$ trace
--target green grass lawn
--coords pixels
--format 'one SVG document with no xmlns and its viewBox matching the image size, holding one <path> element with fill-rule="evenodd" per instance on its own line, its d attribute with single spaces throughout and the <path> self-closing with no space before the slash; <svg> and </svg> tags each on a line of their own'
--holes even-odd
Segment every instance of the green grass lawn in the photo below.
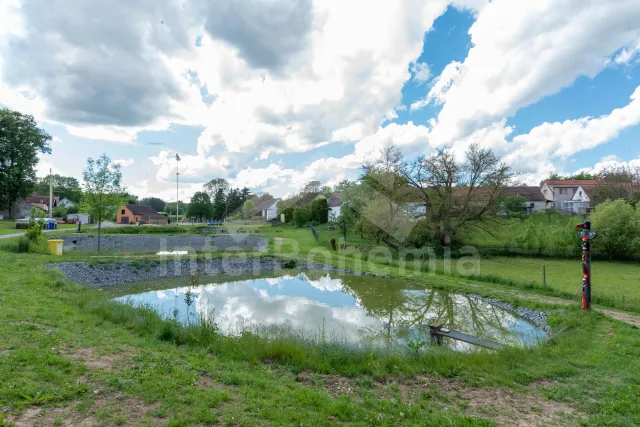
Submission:
<svg viewBox="0 0 640 427">
<path fill-rule="evenodd" d="M 0 235 L 19 233 L 24 232 L 24 229 L 15 229 L 15 220 L 10 220 L 4 219 L 0 221 Z M 77 228 L 77 225 L 71 224 L 58 224 L 58 229 L 63 230 L 61 229 L 66 229 Z"/>
<path fill-rule="evenodd" d="M 581 262 L 577 260 L 562 260 L 527 258 L 512 257 L 514 258 L 497 257 L 480 260 L 480 276 L 495 276 L 525 283 L 532 282 L 543 287 L 543 265 L 546 271 L 546 286 L 577 297 L 581 294 L 582 282 L 582 275 Z M 627 308 L 635 308 L 640 311 L 640 263 L 595 261 L 592 264 L 592 297 L 597 304 L 599 300 L 608 299 L 616 301 Z"/>
<path fill-rule="evenodd" d="M 0 420 L 21 425 L 263 425 L 320 426 L 324 425 L 383 426 L 477 426 L 508 425 L 515 418 L 534 424 L 557 425 L 640 425 L 640 335 L 636 328 L 594 313 L 583 313 L 573 306 L 557 308 L 519 297 L 523 292 L 496 283 L 474 287 L 473 292 L 489 296 L 499 295 L 512 303 L 554 311 L 549 320 L 555 331 L 553 340 L 534 349 L 466 354 L 434 349 L 426 353 L 388 354 L 308 345 L 288 339 L 265 342 L 250 334 L 234 338 L 224 337 L 207 327 L 185 327 L 163 320 L 147 309 L 137 309 L 109 301 L 104 293 L 72 284 L 44 265 L 59 259 L 45 255 L 0 253 L 0 369 Z M 412 272 L 412 280 L 452 291 L 466 291 L 459 279 Z M 292 229 L 272 234 L 300 237 L 300 246 L 313 249 L 313 241 L 303 237 L 306 230 Z M 62 260 L 91 258 L 68 254 Z M 401 274 L 391 267 L 388 274 Z"/>
</svg>

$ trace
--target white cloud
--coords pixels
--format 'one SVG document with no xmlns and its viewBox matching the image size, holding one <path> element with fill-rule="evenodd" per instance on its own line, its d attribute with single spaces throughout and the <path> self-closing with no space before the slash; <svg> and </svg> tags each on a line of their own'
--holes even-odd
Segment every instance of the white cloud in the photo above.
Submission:
<svg viewBox="0 0 640 427">
<path fill-rule="evenodd" d="M 622 0 L 607 2 L 596 0 L 563 0 L 559 1 L 541 0 L 495 0 L 480 10 L 478 18 L 469 31 L 473 45 L 454 79 L 441 78 L 448 90 L 439 92 L 434 98 L 444 103 L 432 136 L 437 143 L 446 144 L 515 113 L 518 108 L 528 105 L 569 85 L 579 76 L 593 77 L 607 65 L 609 56 L 638 37 L 640 33 L 640 4 L 635 0 Z"/>
<path fill-rule="evenodd" d="M 235 178 L 231 180 L 233 185 L 239 187 L 260 188 L 278 197 L 292 194 L 298 191 L 311 180 L 318 180 L 327 185 L 333 185 L 345 179 L 355 179 L 363 162 L 369 160 L 375 160 L 382 148 L 392 143 L 398 146 L 404 154 L 409 156 L 422 154 L 427 152 L 431 149 L 428 143 L 429 131 L 426 126 L 416 125 L 410 122 L 403 125 L 393 123 L 381 128 L 374 134 L 364 138 L 355 144 L 354 152 L 341 158 L 329 157 L 316 160 L 302 170 L 287 168 L 281 164 L 273 163 L 263 168 L 247 168 L 240 171 Z"/>
<path fill-rule="evenodd" d="M 611 155 L 603 158 L 601 160 L 591 167 L 583 168 L 579 169 L 576 173 L 582 172 L 592 174 L 597 174 L 607 169 L 624 167 L 633 169 L 640 168 L 640 158 L 633 159 L 629 161 L 624 161 L 620 159 L 615 155 Z"/>
<path fill-rule="evenodd" d="M 229 164 L 229 159 L 225 156 L 211 156 L 183 154 L 180 157 L 179 167 L 180 179 L 185 181 L 194 179 L 204 181 L 203 177 L 208 176 L 211 178 L 215 176 L 226 176 L 227 173 L 226 168 Z M 171 152 L 167 150 L 162 150 L 157 156 L 153 156 L 148 159 L 157 167 L 156 179 L 160 182 L 165 183 L 175 178 L 177 164 L 175 156 L 176 152 Z"/>
<path fill-rule="evenodd" d="M 128 158 L 130 159 L 121 159 L 113 160 L 113 163 L 116 164 L 120 165 L 122 167 L 126 167 L 131 165 L 134 164 L 134 159 L 132 158 Z"/>
<path fill-rule="evenodd" d="M 523 174 L 520 179 L 532 184 L 538 183 L 540 179 L 554 172 L 562 173 L 561 166 L 566 164 L 570 157 L 576 153 L 590 149 L 613 140 L 625 129 L 640 124 L 640 85 L 630 97 L 631 101 L 626 106 L 615 109 L 609 114 L 598 117 L 585 117 L 562 122 L 544 123 L 532 129 L 527 133 L 514 136 L 509 141 L 509 137 L 513 132 L 513 128 L 506 125 L 505 119 L 490 126 L 477 130 L 467 137 L 457 140 L 453 147 L 459 156 L 472 143 L 478 143 L 483 146 L 492 149 L 517 171 Z"/>
<path fill-rule="evenodd" d="M 428 64 L 423 62 L 421 63 L 413 63 L 411 66 L 411 71 L 413 74 L 413 80 L 418 84 L 422 84 L 429 80 L 431 76 L 431 72 Z"/>
<path fill-rule="evenodd" d="M 614 110 L 609 114 L 598 118 L 586 117 L 574 120 L 568 120 L 563 122 L 545 123 L 534 128 L 527 134 L 513 137 L 513 146 L 506 159 L 516 165 L 522 167 L 528 164 L 551 157 L 565 159 L 578 152 L 590 149 L 607 142 L 618 136 L 622 130 L 640 123 L 640 85 L 631 96 L 631 102 L 625 106 Z"/>
<path fill-rule="evenodd" d="M 636 59 L 640 53 L 640 36 L 636 41 L 630 44 L 624 48 L 615 56 L 614 61 L 618 64 L 627 64 Z"/>
</svg>

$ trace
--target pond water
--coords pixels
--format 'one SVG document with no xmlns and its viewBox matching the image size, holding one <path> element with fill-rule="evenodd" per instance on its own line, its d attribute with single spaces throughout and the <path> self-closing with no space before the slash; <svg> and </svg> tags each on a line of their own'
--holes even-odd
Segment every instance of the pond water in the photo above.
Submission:
<svg viewBox="0 0 640 427">
<path fill-rule="evenodd" d="M 405 347 L 411 343 L 429 342 L 429 324 L 441 324 L 447 328 L 505 344 L 519 346 L 534 345 L 547 338 L 544 331 L 513 313 L 473 297 L 429 289 L 416 284 L 365 277 L 306 273 L 293 275 L 246 279 L 213 283 L 213 278 L 199 278 L 206 285 L 190 286 L 185 278 L 144 283 L 125 288 L 126 295 L 118 296 L 117 300 L 135 305 L 151 306 L 163 316 L 183 322 L 193 322 L 204 319 L 215 322 L 222 334 L 237 335 L 247 331 L 269 337 L 292 333 L 308 339 L 329 341 L 359 346 L 399 344 Z M 446 344 L 458 350 L 471 350 L 470 345 L 445 339 Z M 189 289 L 194 303 L 188 306 L 185 298 Z"/>
</svg>

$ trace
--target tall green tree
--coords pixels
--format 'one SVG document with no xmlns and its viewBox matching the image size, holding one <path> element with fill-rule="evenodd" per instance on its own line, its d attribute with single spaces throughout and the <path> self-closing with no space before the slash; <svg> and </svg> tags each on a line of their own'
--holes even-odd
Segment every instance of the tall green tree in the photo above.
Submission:
<svg viewBox="0 0 640 427">
<path fill-rule="evenodd" d="M 336 220 L 336 224 L 343 235 L 345 248 L 347 244 L 347 237 L 348 231 L 354 227 L 356 223 L 356 217 L 354 212 L 349 206 L 344 206 L 341 210 L 340 214 Z"/>
<path fill-rule="evenodd" d="M 314 200 L 311 204 L 311 212 L 312 220 L 320 224 L 324 224 L 328 222 L 328 207 L 326 198 L 319 198 L 321 199 Z"/>
<path fill-rule="evenodd" d="M 226 196 L 225 192 L 223 188 L 218 188 L 217 192 L 216 192 L 213 200 L 212 207 L 213 218 L 217 220 L 223 220 L 226 216 L 227 207 L 226 200 Z"/>
<path fill-rule="evenodd" d="M 10 209 L 13 203 L 27 197 L 32 191 L 36 178 L 36 169 L 39 153 L 52 153 L 49 144 L 51 136 L 38 126 L 34 118 L 2 107 L 0 111 L 0 209 Z"/>
<path fill-rule="evenodd" d="M 489 149 L 483 148 L 476 144 L 471 144 L 461 160 L 450 148 L 441 149 L 434 155 L 426 157 L 419 157 L 415 161 L 404 163 L 399 172 L 411 185 L 422 206 L 436 241 L 443 247 L 455 242 L 459 233 L 471 229 L 486 229 L 487 223 L 495 222 L 502 201 L 505 195 L 506 187 L 514 176 L 510 166 L 505 163 Z"/>
<path fill-rule="evenodd" d="M 606 252 L 611 259 L 623 259 L 628 257 L 634 253 L 640 246 L 640 216 L 630 204 L 623 200 L 620 199 L 616 200 L 608 200 L 597 206 L 590 216 L 592 222 L 593 230 L 598 233 L 596 238 L 593 244 L 595 248 L 600 248 Z"/>
<path fill-rule="evenodd" d="M 155 210 L 158 212 L 163 212 L 165 207 L 166 203 L 165 201 L 159 198 L 155 197 L 148 197 L 141 199 L 139 203 L 142 205 L 146 205 L 150 206 Z"/>
<path fill-rule="evenodd" d="M 215 178 L 207 182 L 204 186 L 204 190 L 209 196 L 210 200 L 214 200 L 217 193 L 222 189 L 222 193 L 226 198 L 226 193 L 228 192 L 230 187 L 228 182 L 222 178 Z"/>
<path fill-rule="evenodd" d="M 53 183 L 53 194 L 62 198 L 66 198 L 74 203 L 80 203 L 82 196 L 82 189 L 78 180 L 73 177 L 67 177 L 56 174 L 51 177 L 47 176 L 41 178 L 35 186 L 33 191 L 38 194 L 43 195 L 49 195 L 50 181 Z"/>
<path fill-rule="evenodd" d="M 211 201 L 209 196 L 206 192 L 202 191 L 201 192 L 197 192 L 192 196 L 187 213 L 187 216 L 196 218 L 201 221 L 204 219 L 208 219 L 212 217 L 212 206 Z"/>
<path fill-rule="evenodd" d="M 101 247 L 101 226 L 103 221 L 108 220 L 113 220 L 118 209 L 129 201 L 122 184 L 122 176 L 120 165 L 111 161 L 111 159 L 104 153 L 102 156 L 95 160 L 90 157 L 87 161 L 87 166 L 83 173 L 83 182 L 84 196 L 82 204 L 83 211 L 89 213 L 94 220 L 98 225 L 98 244 L 97 248 L 99 254 Z"/>
<path fill-rule="evenodd" d="M 242 210 L 242 214 L 243 218 L 247 219 L 252 217 L 251 216 L 255 213 L 256 209 L 254 203 L 250 200 L 246 200 L 243 205 Z"/>
</svg>

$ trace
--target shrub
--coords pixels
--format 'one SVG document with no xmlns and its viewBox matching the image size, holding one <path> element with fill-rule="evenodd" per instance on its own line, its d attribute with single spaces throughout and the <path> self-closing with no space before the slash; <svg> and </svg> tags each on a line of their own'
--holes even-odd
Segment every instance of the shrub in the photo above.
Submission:
<svg viewBox="0 0 640 427">
<path fill-rule="evenodd" d="M 30 214 L 29 223 L 27 231 L 26 230 L 25 235 L 31 242 L 36 242 L 40 240 L 42 234 L 42 230 L 44 226 L 44 212 L 36 207 L 33 207 Z"/>
<path fill-rule="evenodd" d="M 291 206 L 283 210 L 282 212 L 285 216 L 285 222 L 289 223 L 293 222 L 293 216 L 294 208 L 295 207 Z"/>
<path fill-rule="evenodd" d="M 331 246 L 333 250 L 333 251 L 337 251 L 337 243 L 335 238 L 333 236 L 330 241 L 331 242 Z"/>
<path fill-rule="evenodd" d="M 309 221 L 310 219 L 310 212 L 307 208 L 299 207 L 295 207 L 294 211 L 293 212 L 293 222 L 294 222 L 296 226 L 301 227 L 305 226 Z"/>
<path fill-rule="evenodd" d="M 328 206 L 327 201 L 324 197 L 320 199 L 314 200 L 311 204 L 311 219 L 315 222 L 319 224 L 323 224 L 328 222 Z"/>
<path fill-rule="evenodd" d="M 601 248 L 611 259 L 618 258 L 625 258 L 634 253 L 640 246 L 640 216 L 630 204 L 624 200 L 616 200 L 614 201 L 607 201 L 597 206 L 591 215 L 592 229 L 599 234 L 594 242 L 594 246 Z"/>
</svg>

